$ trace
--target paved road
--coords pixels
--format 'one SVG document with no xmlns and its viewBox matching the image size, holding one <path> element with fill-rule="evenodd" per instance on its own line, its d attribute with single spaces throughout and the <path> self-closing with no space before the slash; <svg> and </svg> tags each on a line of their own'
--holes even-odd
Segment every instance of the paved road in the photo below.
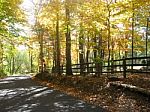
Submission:
<svg viewBox="0 0 150 112">
<path fill-rule="evenodd" d="M 39 84 L 35 82 L 28 76 L 14 76 L 10 77 L 3 79 L 0 80 L 0 112 L 104 112 L 105 110 L 99 107 L 96 107 L 92 105 L 86 103 L 71 96 L 69 96 L 57 90 L 52 89 L 47 87 L 42 86 Z"/>
</svg>

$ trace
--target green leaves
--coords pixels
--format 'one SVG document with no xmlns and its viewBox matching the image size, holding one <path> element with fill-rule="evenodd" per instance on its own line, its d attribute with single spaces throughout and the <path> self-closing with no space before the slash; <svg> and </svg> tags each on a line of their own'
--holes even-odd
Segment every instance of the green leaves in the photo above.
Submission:
<svg viewBox="0 0 150 112">
<path fill-rule="evenodd" d="M 20 5 L 22 2 L 22 0 L 0 0 L 0 51 L 1 49 L 0 58 L 1 65 L 0 66 L 0 70 L 6 72 L 11 72 L 8 70 L 12 68 L 8 68 L 9 65 L 10 64 L 11 67 L 11 62 L 9 63 L 8 62 L 9 59 L 6 57 L 10 57 L 10 59 L 12 59 L 14 58 L 16 53 L 17 53 L 17 50 L 15 46 L 19 44 L 20 32 L 23 30 L 16 26 L 21 26 L 22 23 L 25 22 L 25 16 L 23 12 L 20 7 Z"/>
</svg>

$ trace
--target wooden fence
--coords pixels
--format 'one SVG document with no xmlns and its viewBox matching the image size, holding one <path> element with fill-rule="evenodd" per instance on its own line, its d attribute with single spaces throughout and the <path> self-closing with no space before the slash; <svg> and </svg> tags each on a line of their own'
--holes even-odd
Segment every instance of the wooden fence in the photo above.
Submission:
<svg viewBox="0 0 150 112">
<path fill-rule="evenodd" d="M 150 57 L 136 57 L 134 58 L 127 58 L 116 60 L 110 60 L 110 66 L 108 66 L 108 62 L 105 61 L 101 63 L 85 63 L 81 65 L 82 64 L 73 64 L 72 66 L 72 70 L 74 74 L 85 74 L 83 75 L 90 74 L 100 74 L 98 75 L 106 74 L 110 74 L 121 73 L 125 75 L 128 73 L 143 73 L 150 74 Z M 63 68 L 63 72 L 64 74 L 66 70 L 64 66 Z"/>
</svg>

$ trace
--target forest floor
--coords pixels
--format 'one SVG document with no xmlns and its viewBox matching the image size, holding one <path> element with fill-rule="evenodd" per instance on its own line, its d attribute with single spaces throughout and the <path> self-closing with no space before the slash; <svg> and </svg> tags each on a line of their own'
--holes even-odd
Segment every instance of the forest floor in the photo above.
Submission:
<svg viewBox="0 0 150 112">
<path fill-rule="evenodd" d="M 150 104 L 149 99 L 150 101 L 150 96 L 145 96 L 136 92 L 130 91 L 126 89 L 122 88 L 116 88 L 112 86 L 110 86 L 109 82 L 116 82 L 122 84 L 127 84 L 135 86 L 139 88 L 143 88 L 147 91 L 149 91 L 150 89 L 150 75 L 142 74 L 139 75 L 139 74 L 128 75 L 126 79 L 124 79 L 120 78 L 119 81 L 111 81 L 105 76 L 96 77 L 86 76 L 85 77 L 81 76 L 60 76 L 46 73 L 41 75 L 45 76 L 42 81 L 39 80 L 41 83 L 50 87 L 52 87 L 68 94 L 76 97 L 81 99 L 85 101 L 96 105 L 101 106 L 109 111 L 114 112 L 146 112 L 150 111 Z M 36 77 L 40 77 L 40 75 L 36 75 Z M 38 80 L 37 78 L 34 79 Z"/>
</svg>

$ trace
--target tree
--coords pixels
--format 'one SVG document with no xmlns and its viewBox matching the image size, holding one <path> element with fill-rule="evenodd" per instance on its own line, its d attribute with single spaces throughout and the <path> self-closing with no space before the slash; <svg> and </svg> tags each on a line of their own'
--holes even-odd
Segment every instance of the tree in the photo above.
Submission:
<svg viewBox="0 0 150 112">
<path fill-rule="evenodd" d="M 66 37 L 66 74 L 68 75 L 72 75 L 71 60 L 71 33 L 70 35 L 71 31 L 70 16 L 70 7 L 71 3 L 70 5 L 70 0 L 66 0 L 65 2 L 65 6 L 66 20 L 66 35 L 65 33 Z"/>
<path fill-rule="evenodd" d="M 23 20 L 24 15 L 22 11 L 19 7 L 20 3 L 21 5 L 21 0 L 1 0 L 0 3 L 0 30 L 1 28 L 0 35 L 0 48 L 1 52 L 0 57 L 1 62 L 0 66 L 1 70 L 0 69 L 1 73 L 3 73 L 5 68 L 4 67 L 5 57 L 4 59 L 5 55 L 5 48 L 7 48 L 6 45 L 7 47 L 9 42 L 11 45 L 13 41 L 11 41 L 16 39 L 14 39 L 17 35 L 18 37 L 19 32 L 18 28 L 15 27 L 16 24 L 21 24 L 26 21 L 25 20 L 24 18 Z M 8 42 L 7 44 L 5 43 Z"/>
<path fill-rule="evenodd" d="M 81 65 L 80 73 L 82 74 L 84 70 L 84 66 L 81 66 L 86 62 L 94 62 L 96 66 L 96 70 L 98 73 L 105 61 L 109 66 L 113 66 L 113 60 L 116 59 L 121 58 L 124 56 L 129 57 L 138 52 L 143 52 L 140 50 L 144 48 L 143 42 L 141 40 L 141 36 L 137 30 L 137 27 L 145 24 L 142 14 L 146 15 L 147 14 L 148 7 L 146 7 L 147 1 L 137 0 L 139 1 L 133 0 L 128 0 L 124 1 L 116 0 L 104 0 L 106 1 L 98 0 L 88 0 L 90 1 L 82 0 L 74 0 L 76 1 L 68 0 L 64 1 L 59 0 L 47 1 L 47 3 L 43 3 L 41 8 L 38 14 L 38 20 L 40 28 L 44 29 L 43 38 L 43 48 L 44 56 L 46 56 L 45 51 L 52 53 L 53 61 L 53 65 L 56 69 L 56 73 L 60 74 L 60 65 L 66 63 L 66 72 L 68 75 L 72 75 L 72 71 L 71 64 L 78 61 Z M 46 45 L 47 42 L 51 43 L 51 48 Z M 137 21 L 140 18 L 139 24 L 137 26 Z M 65 57 L 66 59 L 65 61 L 60 57 Z M 134 5 L 134 11 L 133 8 L 133 3 Z M 76 46 L 76 48 L 73 47 Z"/>
</svg>

